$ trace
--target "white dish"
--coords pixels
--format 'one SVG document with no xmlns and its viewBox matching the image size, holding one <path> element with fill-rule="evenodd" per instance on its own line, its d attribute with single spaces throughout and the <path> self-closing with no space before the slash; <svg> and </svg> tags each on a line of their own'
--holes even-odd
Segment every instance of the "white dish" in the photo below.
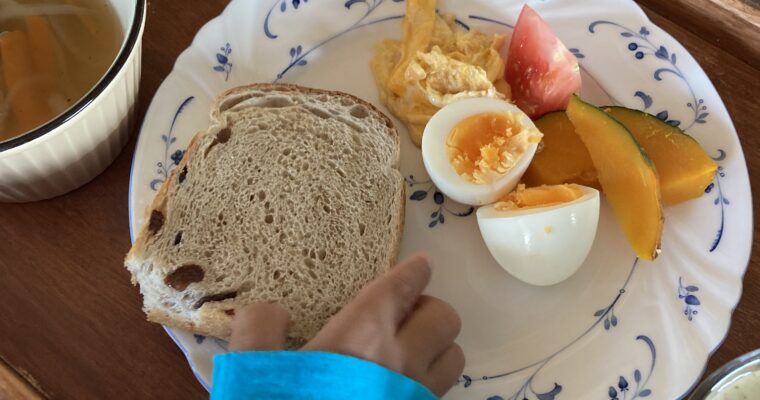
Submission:
<svg viewBox="0 0 760 400">
<path fill-rule="evenodd" d="M 122 47 L 113 64 L 93 89 L 68 110 L 42 126 L 20 136 L 0 142 L 0 202 L 20 202 L 41 200 L 64 194 L 85 184 L 102 172 L 116 157 L 125 145 L 134 126 L 134 104 L 137 97 L 141 68 L 142 37 L 145 23 L 146 0 L 111 1 L 125 33 Z"/>
<path fill-rule="evenodd" d="M 698 379 L 709 356 L 726 336 L 732 312 L 739 298 L 752 240 L 752 204 L 746 167 L 739 141 L 722 101 L 696 61 L 672 38 L 650 22 L 632 1 L 555 0 L 530 2 L 579 58 L 583 69 L 583 97 L 597 104 L 614 103 L 646 110 L 688 130 L 720 164 L 719 175 L 702 198 L 667 209 L 662 254 L 655 263 L 637 261 L 607 206 L 602 204 L 597 237 L 587 261 L 573 277 L 553 287 L 533 287 L 514 279 L 496 264 L 482 241 L 472 209 L 445 199 L 426 178 L 419 150 L 411 144 L 402 126 L 402 171 L 408 178 L 408 199 L 402 257 L 420 249 L 430 252 L 436 267 L 429 292 L 451 302 L 462 316 L 464 327 L 459 342 L 468 354 L 465 374 L 447 399 L 631 399 L 640 398 L 673 399 L 685 395 Z M 380 105 L 368 65 L 373 45 L 382 38 L 400 36 L 399 18 L 405 3 L 391 0 L 352 0 L 339 2 L 295 0 L 258 1 L 234 0 L 223 14 L 201 29 L 190 48 L 178 58 L 175 68 L 159 89 L 146 116 L 134 158 L 129 201 L 132 233 L 141 224 L 144 210 L 194 134 L 208 125 L 208 110 L 214 96 L 226 88 L 257 81 L 283 81 L 349 92 Z M 462 24 L 487 31 L 509 31 L 519 12 L 522 1 L 449 1 L 441 1 L 439 10 L 456 14 Z M 166 329 L 185 353 L 201 384 L 210 387 L 212 355 L 226 350 L 225 343 L 178 330 Z"/>
</svg>

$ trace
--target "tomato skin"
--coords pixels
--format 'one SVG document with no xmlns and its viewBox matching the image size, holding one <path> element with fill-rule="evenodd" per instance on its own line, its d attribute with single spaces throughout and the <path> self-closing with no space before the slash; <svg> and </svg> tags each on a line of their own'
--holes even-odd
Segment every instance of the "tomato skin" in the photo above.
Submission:
<svg viewBox="0 0 760 400">
<path fill-rule="evenodd" d="M 579 92 L 581 85 L 580 68 L 576 58 L 559 39 L 549 25 L 530 7 L 526 3 L 519 16 L 511 40 L 506 62 L 505 79 L 511 87 L 512 99 L 516 105 L 534 119 L 552 111 L 565 110 L 572 94 Z"/>
</svg>

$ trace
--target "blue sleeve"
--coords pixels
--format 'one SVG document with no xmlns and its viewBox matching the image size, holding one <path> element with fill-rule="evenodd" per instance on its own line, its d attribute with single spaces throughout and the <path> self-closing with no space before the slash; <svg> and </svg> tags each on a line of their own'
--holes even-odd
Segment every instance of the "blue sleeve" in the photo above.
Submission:
<svg viewBox="0 0 760 400">
<path fill-rule="evenodd" d="M 376 364 L 353 357 L 322 352 L 275 351 L 277 352 L 243 352 L 222 354 L 214 357 L 213 380 L 211 395 L 212 400 L 264 399 L 279 400 L 291 399 L 308 400 L 338 400 L 349 399 L 382 400 L 388 399 L 401 400 L 435 400 L 436 398 L 427 388 L 413 380 Z"/>
</svg>

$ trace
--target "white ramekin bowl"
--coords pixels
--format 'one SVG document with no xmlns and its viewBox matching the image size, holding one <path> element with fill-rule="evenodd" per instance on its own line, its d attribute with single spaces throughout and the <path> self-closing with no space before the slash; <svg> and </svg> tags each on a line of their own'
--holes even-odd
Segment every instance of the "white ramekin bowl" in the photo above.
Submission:
<svg viewBox="0 0 760 400">
<path fill-rule="evenodd" d="M 121 50 L 109 70 L 91 90 L 71 108 L 53 120 L 34 130 L 0 143 L 0 202 L 22 202 L 40 200 L 64 194 L 85 184 L 103 171 L 116 157 L 125 145 L 134 124 L 134 107 L 137 94 L 140 75 L 142 40 L 146 9 L 146 0 L 111 0 L 121 22 L 125 35 Z"/>
</svg>

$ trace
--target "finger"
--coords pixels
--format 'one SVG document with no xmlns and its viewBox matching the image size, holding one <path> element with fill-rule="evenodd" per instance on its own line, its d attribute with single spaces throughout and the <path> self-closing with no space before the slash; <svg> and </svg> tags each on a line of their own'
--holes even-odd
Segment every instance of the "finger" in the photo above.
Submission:
<svg viewBox="0 0 760 400">
<path fill-rule="evenodd" d="M 454 343 L 438 356 L 432 364 L 425 377 L 420 378 L 420 381 L 433 392 L 436 396 L 441 397 L 455 384 L 463 372 L 465 364 L 465 356 L 463 351 L 460 346 Z"/>
<path fill-rule="evenodd" d="M 450 347 L 461 330 L 461 319 L 452 306 L 440 299 L 430 296 L 421 296 L 415 308 L 405 321 L 398 332 L 397 337 L 403 348 L 416 355 L 413 362 L 418 369 L 427 370 L 437 356 Z"/>
<path fill-rule="evenodd" d="M 257 303 L 246 306 L 236 311 L 236 315 L 232 322 L 232 331 L 229 346 L 230 351 L 271 351 L 284 349 L 289 323 L 289 314 L 287 310 L 278 304 Z"/>
<path fill-rule="evenodd" d="M 384 275 L 372 282 L 359 292 L 356 298 L 347 305 L 331 322 L 342 327 L 351 326 L 369 319 L 374 320 L 378 325 L 392 329 L 394 333 L 399 325 L 413 308 L 418 298 L 429 282 L 431 275 L 429 258 L 423 254 L 416 254 L 403 261 Z"/>
</svg>

